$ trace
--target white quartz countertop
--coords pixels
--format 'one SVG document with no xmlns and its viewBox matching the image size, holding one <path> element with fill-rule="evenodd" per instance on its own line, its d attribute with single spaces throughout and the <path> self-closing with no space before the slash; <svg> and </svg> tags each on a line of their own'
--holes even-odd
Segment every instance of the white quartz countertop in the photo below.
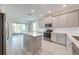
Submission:
<svg viewBox="0 0 79 59">
<path fill-rule="evenodd" d="M 70 39 L 78 48 L 79 50 L 79 41 L 74 38 L 73 36 L 75 36 L 79 37 L 79 33 L 75 33 L 73 34 L 67 34 Z"/>
<path fill-rule="evenodd" d="M 29 33 L 25 33 L 25 34 L 35 37 L 43 35 L 41 33 L 33 32 L 27 32 Z"/>
</svg>

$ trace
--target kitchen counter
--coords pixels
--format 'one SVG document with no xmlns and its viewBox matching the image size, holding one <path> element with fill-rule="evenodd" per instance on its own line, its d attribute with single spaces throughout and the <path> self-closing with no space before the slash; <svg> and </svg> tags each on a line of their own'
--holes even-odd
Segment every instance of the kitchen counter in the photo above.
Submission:
<svg viewBox="0 0 79 59">
<path fill-rule="evenodd" d="M 59 32 L 53 32 L 55 33 L 59 33 L 66 34 L 70 39 L 77 47 L 79 50 L 79 41 L 77 40 L 75 40 L 77 39 L 72 36 L 76 36 L 79 37 L 79 33 L 75 33 L 67 32 L 63 32 L 59 31 L 61 32 L 57 31 Z"/>
<path fill-rule="evenodd" d="M 41 33 L 33 32 L 29 32 L 24 34 L 29 35 L 34 37 L 37 37 L 43 35 Z"/>
<path fill-rule="evenodd" d="M 29 32 L 25 34 L 24 33 L 23 45 L 26 50 L 31 54 L 34 54 L 39 51 L 42 47 L 42 34 L 34 32 Z"/>
<path fill-rule="evenodd" d="M 76 36 L 79 37 L 79 33 L 70 33 L 66 35 L 70 38 L 70 39 L 77 47 L 79 50 L 79 41 L 77 40 L 75 40 L 77 39 L 72 36 Z"/>
</svg>

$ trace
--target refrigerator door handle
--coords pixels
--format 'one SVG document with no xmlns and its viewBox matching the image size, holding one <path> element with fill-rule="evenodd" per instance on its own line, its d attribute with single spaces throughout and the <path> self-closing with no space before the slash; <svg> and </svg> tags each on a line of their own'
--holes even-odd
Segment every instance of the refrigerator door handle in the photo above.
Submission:
<svg viewBox="0 0 79 59">
<path fill-rule="evenodd" d="M 7 21 L 7 30 L 8 28 L 7 32 L 8 30 L 7 34 L 8 32 L 7 37 L 7 41 L 9 38 L 9 25 Z"/>
</svg>

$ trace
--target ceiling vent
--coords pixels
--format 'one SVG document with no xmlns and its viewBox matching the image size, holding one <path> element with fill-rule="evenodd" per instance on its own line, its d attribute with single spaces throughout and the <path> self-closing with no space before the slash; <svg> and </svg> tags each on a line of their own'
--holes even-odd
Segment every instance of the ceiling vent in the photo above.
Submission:
<svg viewBox="0 0 79 59">
<path fill-rule="evenodd" d="M 32 16 L 32 13 L 28 13 L 29 16 Z"/>
</svg>

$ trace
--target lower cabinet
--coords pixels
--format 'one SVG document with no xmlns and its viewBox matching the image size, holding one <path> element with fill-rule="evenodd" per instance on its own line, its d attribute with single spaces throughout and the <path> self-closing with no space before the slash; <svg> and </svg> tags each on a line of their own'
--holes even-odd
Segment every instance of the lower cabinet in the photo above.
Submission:
<svg viewBox="0 0 79 59">
<path fill-rule="evenodd" d="M 67 37 L 67 46 L 68 54 L 71 55 L 72 55 L 72 42 L 68 36 Z"/>
<path fill-rule="evenodd" d="M 69 37 L 67 37 L 67 46 L 68 54 L 71 55 L 79 55 L 79 48 L 71 41 Z"/>
<path fill-rule="evenodd" d="M 56 42 L 57 38 L 56 40 L 56 33 L 51 33 L 51 41 Z"/>
<path fill-rule="evenodd" d="M 79 48 L 70 40 L 72 39 L 65 34 L 63 33 L 52 33 L 51 38 L 52 41 L 63 45 L 66 45 L 67 49 L 69 55 L 79 55 Z"/>
<path fill-rule="evenodd" d="M 79 55 L 79 50 L 77 46 L 73 43 L 72 44 L 72 54 L 75 55 Z"/>
<path fill-rule="evenodd" d="M 51 38 L 52 41 L 63 45 L 66 45 L 66 34 L 62 33 L 52 33 Z"/>
<path fill-rule="evenodd" d="M 57 41 L 57 42 L 61 44 L 66 45 L 66 34 L 59 33 L 56 35 Z"/>
</svg>

